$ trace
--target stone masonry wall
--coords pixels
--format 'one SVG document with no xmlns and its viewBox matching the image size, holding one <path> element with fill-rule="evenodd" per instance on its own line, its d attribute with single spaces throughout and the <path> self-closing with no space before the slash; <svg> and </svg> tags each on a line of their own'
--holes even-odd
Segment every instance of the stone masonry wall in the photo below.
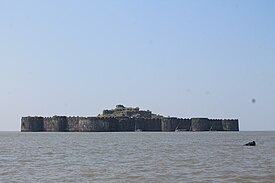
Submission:
<svg viewBox="0 0 275 183">
<path fill-rule="evenodd" d="M 51 132 L 65 132 L 67 128 L 67 117 L 65 116 L 52 116 L 54 117 L 50 117 L 44 118 L 44 131 Z"/>
<path fill-rule="evenodd" d="M 191 119 L 180 119 L 178 129 L 177 127 L 178 130 L 187 131 L 191 131 Z"/>
<path fill-rule="evenodd" d="M 180 120 L 177 118 L 163 118 L 161 121 L 161 130 L 164 131 L 174 131 L 178 128 L 180 124 Z"/>
<path fill-rule="evenodd" d="M 229 119 L 225 119 L 223 120 L 222 121 L 223 131 L 239 131 L 239 127 L 238 120 L 236 119 L 231 120 Z"/>
<path fill-rule="evenodd" d="M 191 130 L 194 131 L 210 131 L 210 123 L 208 119 L 206 118 L 192 118 L 191 121 Z"/>
<path fill-rule="evenodd" d="M 177 130 L 186 131 L 239 131 L 239 127 L 238 120 L 230 120 L 228 119 L 220 120 L 204 118 L 194 118 L 190 119 L 172 118 L 155 119 L 137 118 L 122 117 L 120 118 L 110 118 L 88 117 L 76 117 L 56 116 L 51 117 L 22 117 L 21 122 L 21 132 L 37 132 L 41 131 L 52 132 L 104 132 L 127 131 L 134 131 L 138 130 L 145 131 L 173 131 Z"/>
<path fill-rule="evenodd" d="M 220 119 L 209 119 L 210 125 L 210 131 L 223 131 L 223 127 L 222 120 Z"/>
<path fill-rule="evenodd" d="M 22 117 L 21 122 L 21 131 L 24 132 L 39 132 L 44 131 L 43 117 Z"/>
</svg>

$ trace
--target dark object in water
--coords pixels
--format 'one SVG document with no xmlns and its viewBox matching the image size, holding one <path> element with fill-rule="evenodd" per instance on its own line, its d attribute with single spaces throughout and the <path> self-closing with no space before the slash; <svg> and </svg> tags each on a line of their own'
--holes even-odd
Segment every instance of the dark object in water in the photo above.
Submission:
<svg viewBox="0 0 275 183">
<path fill-rule="evenodd" d="M 255 141 L 251 141 L 253 142 L 250 142 L 244 145 L 247 146 L 256 146 L 256 142 Z"/>
</svg>

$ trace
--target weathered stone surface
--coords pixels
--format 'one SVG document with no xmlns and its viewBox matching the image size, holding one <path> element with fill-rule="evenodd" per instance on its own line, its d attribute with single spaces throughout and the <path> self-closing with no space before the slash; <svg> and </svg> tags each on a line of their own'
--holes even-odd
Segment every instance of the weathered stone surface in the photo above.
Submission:
<svg viewBox="0 0 275 183">
<path fill-rule="evenodd" d="M 184 131 L 191 131 L 191 119 L 180 119 L 178 128 L 177 129 L 177 130 Z"/>
<path fill-rule="evenodd" d="M 180 123 L 180 119 L 176 118 L 163 118 L 161 121 L 161 130 L 164 131 L 174 131 L 179 127 Z"/>
<path fill-rule="evenodd" d="M 21 131 L 24 132 L 35 132 L 44 131 L 43 117 L 22 117 L 21 122 Z"/>
<path fill-rule="evenodd" d="M 209 120 L 210 124 L 210 131 L 223 131 L 223 127 L 222 120 L 220 119 L 211 119 Z"/>
<path fill-rule="evenodd" d="M 54 117 L 50 117 L 44 118 L 44 131 L 53 132 L 64 132 L 68 130 L 66 130 L 67 128 L 67 117 L 65 116 L 52 116 Z"/>
<path fill-rule="evenodd" d="M 192 118 L 191 121 L 191 130 L 194 131 L 210 131 L 210 123 L 208 119 L 206 118 Z"/>
<path fill-rule="evenodd" d="M 115 109 L 111 110 L 104 110 L 102 115 L 100 115 L 97 117 L 68 117 L 64 116 L 42 117 L 22 117 L 21 122 L 21 132 L 37 132 L 41 131 L 52 132 L 104 132 L 127 131 L 178 131 L 176 130 L 183 131 L 239 131 L 238 120 L 224 119 L 225 120 L 218 119 L 199 118 L 185 119 L 172 117 L 164 117 L 160 115 L 152 114 L 150 110 L 144 111 L 140 110 L 138 107 L 134 108 L 125 107 L 122 105 L 117 105 Z"/>
<path fill-rule="evenodd" d="M 239 127 L 238 120 L 236 119 L 224 119 L 223 121 L 222 119 L 223 131 L 239 131 Z"/>
<path fill-rule="evenodd" d="M 138 130 L 145 131 L 173 131 L 177 130 L 182 131 L 239 131 L 238 120 L 216 120 L 204 118 L 197 118 L 187 119 L 171 118 L 155 119 L 133 118 L 109 118 L 87 117 L 75 117 L 57 116 L 52 117 L 22 117 L 21 122 L 21 132 L 37 132 L 41 131 L 52 132 L 102 132 L 127 131 L 134 131 Z"/>
<path fill-rule="evenodd" d="M 71 132 L 78 132 L 79 130 L 79 120 L 84 117 L 80 117 L 76 116 L 78 117 L 67 117 L 67 127 L 66 131 Z"/>
<path fill-rule="evenodd" d="M 135 120 L 131 118 L 118 118 L 118 129 L 116 130 L 121 131 L 135 131 L 136 127 Z"/>
<path fill-rule="evenodd" d="M 79 121 L 79 131 L 82 132 L 106 132 L 110 131 L 110 125 L 111 121 L 107 119 L 94 117 L 89 117 L 87 118 L 81 118 Z"/>
</svg>

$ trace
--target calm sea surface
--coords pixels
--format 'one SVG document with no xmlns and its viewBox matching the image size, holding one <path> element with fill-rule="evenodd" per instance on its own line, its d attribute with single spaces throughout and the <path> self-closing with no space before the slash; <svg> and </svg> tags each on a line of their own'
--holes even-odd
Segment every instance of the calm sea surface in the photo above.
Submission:
<svg viewBox="0 0 275 183">
<path fill-rule="evenodd" d="M 159 132 L 154 132 L 94 133 L 32 133 L 10 132 L 0 132 L 0 182 L 96 182 L 165 182 L 169 183 L 176 182 L 275 182 L 275 132 Z M 257 146 L 253 147 L 247 147 L 241 145 L 253 140 L 256 140 Z"/>
</svg>

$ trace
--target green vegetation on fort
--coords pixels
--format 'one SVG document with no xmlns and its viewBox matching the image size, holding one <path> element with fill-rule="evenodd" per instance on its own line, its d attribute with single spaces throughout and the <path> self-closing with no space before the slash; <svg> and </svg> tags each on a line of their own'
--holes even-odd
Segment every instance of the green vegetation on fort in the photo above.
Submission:
<svg viewBox="0 0 275 183">
<path fill-rule="evenodd" d="M 136 108 L 130 107 L 126 107 L 122 105 L 116 105 L 116 108 L 114 109 L 106 110 L 108 109 L 104 110 L 103 109 L 103 113 L 98 115 L 97 117 L 105 118 L 108 117 L 120 118 L 121 117 L 138 118 L 158 119 L 161 119 L 165 117 L 157 114 L 153 114 L 150 110 L 140 110 L 139 107 L 134 107 Z"/>
</svg>

